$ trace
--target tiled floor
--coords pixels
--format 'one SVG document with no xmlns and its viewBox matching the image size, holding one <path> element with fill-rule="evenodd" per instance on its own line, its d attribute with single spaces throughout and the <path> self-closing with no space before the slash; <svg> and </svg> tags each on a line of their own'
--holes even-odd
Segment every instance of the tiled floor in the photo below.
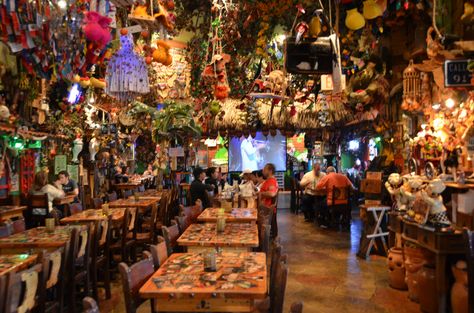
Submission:
<svg viewBox="0 0 474 313">
<path fill-rule="evenodd" d="M 281 211 L 279 215 L 279 229 L 284 252 L 288 254 L 289 270 L 290 270 L 285 301 L 285 312 L 289 311 L 290 304 L 294 301 L 303 300 L 305 313 L 324 313 L 361 312 L 365 313 L 386 312 L 403 313 L 420 312 L 418 305 L 408 300 L 407 293 L 391 289 L 388 285 L 386 258 L 372 256 L 370 260 L 362 260 L 356 257 L 359 242 L 360 230 L 360 221 L 353 222 L 351 232 L 338 232 L 321 229 L 309 223 L 305 223 L 302 216 L 296 216 L 287 211 Z M 114 293 L 111 300 L 101 304 L 101 312 L 125 312 L 121 290 L 117 283 L 114 288 Z M 139 312 L 150 312 L 150 307 L 147 302 L 140 308 Z"/>
</svg>

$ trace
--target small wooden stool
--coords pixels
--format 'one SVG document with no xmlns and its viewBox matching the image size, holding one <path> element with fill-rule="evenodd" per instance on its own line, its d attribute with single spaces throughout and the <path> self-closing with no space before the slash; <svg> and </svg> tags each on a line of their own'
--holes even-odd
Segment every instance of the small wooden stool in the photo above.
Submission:
<svg viewBox="0 0 474 313">
<path fill-rule="evenodd" d="M 391 208 L 387 206 L 373 205 L 364 205 L 360 207 L 361 209 L 361 216 L 362 214 L 362 210 L 365 210 L 367 215 L 371 212 L 375 223 L 370 225 L 369 221 L 369 217 L 367 216 L 365 222 L 364 229 L 362 234 L 361 239 L 360 249 L 358 254 L 360 257 L 365 256 L 365 258 L 368 258 L 372 249 L 375 244 L 375 240 L 378 238 L 382 244 L 384 251 L 387 252 L 388 248 L 384 237 L 388 236 L 390 232 L 384 232 L 381 227 L 382 222 L 386 214 Z"/>
</svg>

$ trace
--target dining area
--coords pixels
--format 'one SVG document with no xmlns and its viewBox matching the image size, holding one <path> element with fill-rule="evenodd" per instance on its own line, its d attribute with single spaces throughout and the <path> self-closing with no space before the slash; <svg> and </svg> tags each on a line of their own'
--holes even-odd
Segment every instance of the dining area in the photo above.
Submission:
<svg viewBox="0 0 474 313">
<path fill-rule="evenodd" d="M 5 221 L 0 228 L 0 312 L 25 312 L 150 312 L 282 312 L 288 273 L 287 256 L 283 253 L 279 237 L 273 236 L 271 230 L 272 210 L 231 207 L 212 207 L 204 209 L 199 201 L 195 205 L 185 207 L 179 203 L 179 189 L 174 188 L 159 190 L 151 189 L 144 191 L 136 190 L 127 197 L 111 197 L 102 202 L 92 200 L 92 205 L 80 210 L 75 210 L 60 218 L 45 218 L 44 222 L 34 227 L 28 227 L 21 213 L 28 208 L 0 208 L 0 216 Z M 124 306 L 111 304 L 116 297 L 123 299 Z M 302 306 L 296 303 L 294 309 Z"/>
</svg>

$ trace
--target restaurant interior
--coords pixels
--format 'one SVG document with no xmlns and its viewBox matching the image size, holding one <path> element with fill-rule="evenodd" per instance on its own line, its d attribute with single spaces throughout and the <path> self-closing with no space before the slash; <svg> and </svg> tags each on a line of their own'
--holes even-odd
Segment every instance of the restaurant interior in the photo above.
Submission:
<svg viewBox="0 0 474 313">
<path fill-rule="evenodd" d="M 0 313 L 56 312 L 61 313 L 211 312 L 298 313 L 383 312 L 474 313 L 474 0 L 1 0 L 0 6 Z"/>
</svg>

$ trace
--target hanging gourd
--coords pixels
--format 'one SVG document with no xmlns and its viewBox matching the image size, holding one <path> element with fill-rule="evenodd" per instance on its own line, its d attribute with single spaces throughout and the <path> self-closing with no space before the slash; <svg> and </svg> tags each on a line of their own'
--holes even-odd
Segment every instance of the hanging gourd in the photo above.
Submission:
<svg viewBox="0 0 474 313">
<path fill-rule="evenodd" d="M 401 108 L 408 111 L 418 111 L 420 108 L 420 103 L 419 103 L 421 92 L 421 84 L 420 73 L 416 69 L 413 63 L 413 60 L 410 60 L 408 67 L 403 71 L 403 100 Z"/>
</svg>

